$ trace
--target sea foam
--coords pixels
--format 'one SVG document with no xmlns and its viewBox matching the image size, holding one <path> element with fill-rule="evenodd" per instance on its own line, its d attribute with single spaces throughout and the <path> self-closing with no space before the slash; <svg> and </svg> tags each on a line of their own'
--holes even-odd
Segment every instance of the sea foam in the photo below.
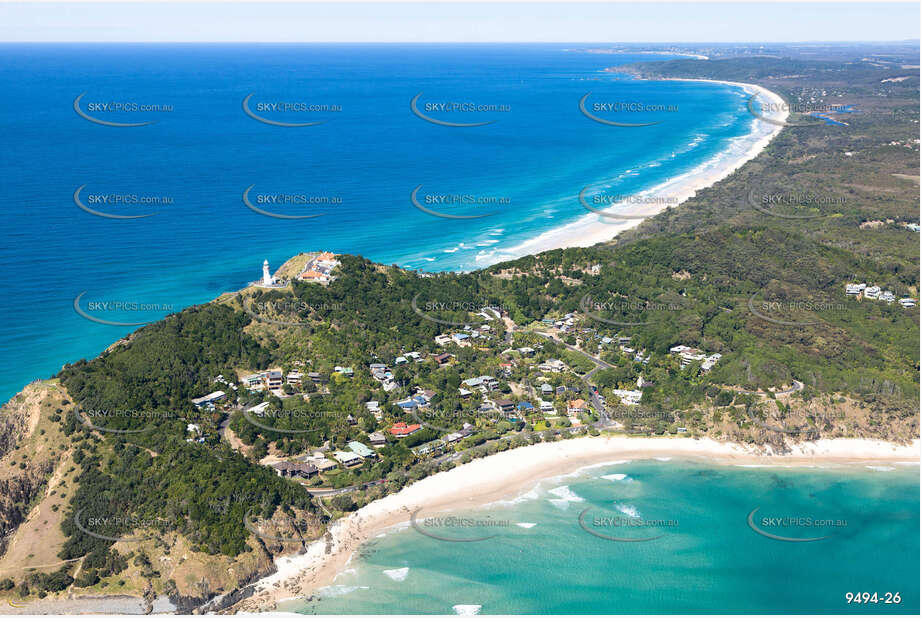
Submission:
<svg viewBox="0 0 921 618">
<path fill-rule="evenodd" d="M 569 487 L 564 485 L 560 487 L 549 490 L 548 493 L 558 497 L 555 499 L 549 499 L 549 502 L 562 510 L 567 510 L 570 502 L 582 502 L 585 500 L 571 491 Z"/>
<path fill-rule="evenodd" d="M 401 582 L 405 580 L 408 575 L 409 571 L 409 567 L 403 567 L 403 568 L 384 570 L 383 573 L 392 580 L 397 582 Z"/>
</svg>

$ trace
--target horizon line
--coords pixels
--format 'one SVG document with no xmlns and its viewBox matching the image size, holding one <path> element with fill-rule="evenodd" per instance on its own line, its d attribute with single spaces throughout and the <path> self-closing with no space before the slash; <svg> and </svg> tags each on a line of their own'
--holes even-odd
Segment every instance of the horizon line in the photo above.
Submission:
<svg viewBox="0 0 921 618">
<path fill-rule="evenodd" d="M 461 44 L 481 45 L 486 44 L 512 44 L 517 45 L 550 44 L 635 45 L 745 45 L 760 44 L 783 45 L 810 44 L 886 44 L 913 43 L 921 45 L 921 38 L 917 39 L 863 40 L 811 40 L 777 41 L 763 40 L 741 41 L 622 41 L 618 42 L 547 40 L 535 41 L 466 41 L 462 40 L 452 41 L 424 41 L 402 40 L 396 41 L 326 40 L 258 41 L 224 40 L 134 40 L 130 41 L 116 40 L 97 41 L 75 40 L 66 40 L 46 41 L 42 40 L 22 41 L 0 41 L 0 44 L 55 44 L 59 43 L 100 44 L 170 44 L 174 43 L 217 44 L 233 43 L 240 44 L 267 44 L 271 45 L 284 44 L 418 44 L 422 45 Z"/>
</svg>

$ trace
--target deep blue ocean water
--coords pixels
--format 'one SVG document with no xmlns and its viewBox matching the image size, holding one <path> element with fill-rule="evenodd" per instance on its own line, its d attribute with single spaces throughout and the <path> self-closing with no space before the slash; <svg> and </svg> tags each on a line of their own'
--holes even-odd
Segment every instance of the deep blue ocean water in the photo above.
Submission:
<svg viewBox="0 0 921 618">
<path fill-rule="evenodd" d="M 741 89 L 717 84 L 639 81 L 603 69 L 651 56 L 595 54 L 560 45 L 80 45 L 0 45 L 0 129 L 4 147 L 0 153 L 5 218 L 1 256 L 0 399 L 6 400 L 32 379 L 49 377 L 65 362 L 92 357 L 135 327 L 98 324 L 79 317 L 72 304 L 81 292 L 80 308 L 111 322 L 143 322 L 239 288 L 259 276 L 263 259 L 274 268 L 296 252 L 319 249 L 362 255 L 377 261 L 430 270 L 471 269 L 517 255 L 514 247 L 545 232 L 590 216 L 576 196 L 590 184 L 625 196 L 689 172 L 728 151 L 753 126 Z M 439 218 L 414 207 L 409 194 L 421 184 L 420 197 L 458 195 L 499 200 L 490 205 L 431 205 L 441 213 L 491 216 L 467 220 Z M 598 115 L 617 122 L 660 122 L 645 128 L 614 127 L 592 121 L 579 111 L 579 99 L 590 91 L 589 109 L 597 103 L 638 103 L 662 107 L 655 111 L 598 111 Z M 492 123 L 477 127 L 448 127 L 424 121 L 410 112 L 410 100 L 421 92 L 419 108 L 438 121 Z M 250 109 L 276 122 L 323 122 L 314 126 L 291 128 L 260 123 L 244 114 L 241 102 L 251 93 Z M 251 185 L 250 203 L 275 214 L 323 214 L 317 218 L 295 220 L 267 217 L 246 208 L 241 195 Z M 106 195 L 167 198 L 160 205 L 98 203 Z M 98 212 L 126 215 L 158 213 L 144 218 L 120 220 L 95 216 L 77 207 L 73 194 L 81 186 L 80 202 Z M 157 122 L 137 127 L 100 126 L 77 115 L 73 103 L 80 94 L 79 110 L 104 122 Z M 439 102 L 489 105 L 486 111 L 441 112 Z M 326 203 L 272 205 L 265 196 L 292 196 Z M 109 111 L 112 106 L 161 106 L 160 110 Z M 265 106 L 274 102 L 293 104 L 294 110 L 279 112 Z M 124 303 L 125 309 L 99 309 L 97 302 Z M 320 105 L 322 111 L 297 111 L 297 105 Z"/>
<path fill-rule="evenodd" d="M 537 487 L 511 500 L 453 514 L 468 519 L 464 526 L 439 518 L 450 514 L 417 513 L 418 530 L 409 526 L 393 529 L 365 543 L 332 585 L 319 590 L 313 599 L 283 602 L 278 610 L 320 614 L 403 613 L 560 614 L 919 614 L 918 466 L 839 466 L 828 468 L 735 467 L 677 460 L 624 462 L 585 469 L 577 473 L 542 481 Z M 877 593 L 877 604 L 848 604 L 848 593 Z M 754 509 L 753 526 L 767 533 L 789 538 L 822 540 L 800 542 L 776 540 L 753 531 L 747 517 Z M 432 538 L 430 534 L 456 539 L 493 538 L 471 542 L 453 542 Z M 616 542 L 589 532 L 617 538 L 655 539 L 641 542 Z"/>
</svg>

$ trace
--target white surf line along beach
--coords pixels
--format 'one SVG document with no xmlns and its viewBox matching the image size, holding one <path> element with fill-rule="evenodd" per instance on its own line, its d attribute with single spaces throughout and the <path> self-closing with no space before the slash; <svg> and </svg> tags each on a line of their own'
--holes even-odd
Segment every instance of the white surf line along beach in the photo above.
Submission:
<svg viewBox="0 0 921 618">
<path fill-rule="evenodd" d="M 874 464 L 918 464 L 921 460 L 921 441 L 916 440 L 910 445 L 899 445 L 882 441 L 851 439 L 822 440 L 796 445 L 789 454 L 778 455 L 770 451 L 707 439 L 676 438 L 614 437 L 578 437 L 558 442 L 542 443 L 501 452 L 428 477 L 376 501 L 337 521 L 330 527 L 329 536 L 311 544 L 303 554 L 275 559 L 278 572 L 255 583 L 255 594 L 235 607 L 238 611 L 266 611 L 275 609 L 279 601 L 304 598 L 325 586 L 331 585 L 362 543 L 392 527 L 407 524 L 412 513 L 420 509 L 419 519 L 435 513 L 477 507 L 519 495 L 533 488 L 542 480 L 574 472 L 582 468 L 628 459 L 634 460 L 661 457 L 695 458 L 718 464 L 753 466 L 829 466 L 858 464 L 864 467 Z"/>
<path fill-rule="evenodd" d="M 616 213 L 637 217 L 652 217 L 668 207 L 676 207 L 702 190 L 727 177 L 747 162 L 755 158 L 781 130 L 783 126 L 752 117 L 752 130 L 749 134 L 735 139 L 750 142 L 748 148 L 741 149 L 737 156 L 721 156 L 717 162 L 708 161 L 690 171 L 643 192 L 641 196 L 651 203 L 616 209 Z M 637 227 L 645 218 L 619 220 L 590 212 L 576 221 L 548 231 L 508 249 L 485 251 L 477 258 L 480 267 L 503 261 L 554 249 L 570 247 L 587 247 L 610 240 L 623 231 Z M 718 80 L 688 79 L 670 79 L 662 81 L 678 81 L 716 83 L 742 88 L 748 96 L 756 95 L 765 108 L 762 116 L 781 123 L 789 117 L 784 100 L 777 94 L 756 84 Z"/>
</svg>

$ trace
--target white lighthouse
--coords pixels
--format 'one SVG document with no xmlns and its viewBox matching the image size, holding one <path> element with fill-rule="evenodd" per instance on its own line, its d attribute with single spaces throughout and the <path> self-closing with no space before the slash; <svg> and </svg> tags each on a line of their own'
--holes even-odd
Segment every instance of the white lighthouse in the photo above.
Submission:
<svg viewBox="0 0 921 618">
<path fill-rule="evenodd" d="M 263 264 L 263 276 L 262 281 L 263 285 L 267 286 L 271 286 L 274 284 L 274 280 L 270 273 L 268 260 L 266 259 Z"/>
</svg>

